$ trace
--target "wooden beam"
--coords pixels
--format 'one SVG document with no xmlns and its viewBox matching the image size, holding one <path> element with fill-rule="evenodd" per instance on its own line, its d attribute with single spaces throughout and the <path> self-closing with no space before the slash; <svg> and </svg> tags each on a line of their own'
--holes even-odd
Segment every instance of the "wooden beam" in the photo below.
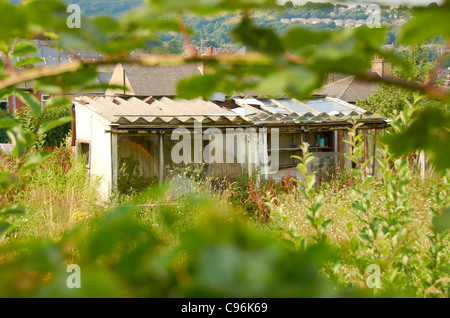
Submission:
<svg viewBox="0 0 450 318">
<path fill-rule="evenodd" d="M 159 152 L 158 156 L 159 174 L 159 182 L 161 185 L 164 181 L 164 134 L 161 132 L 159 135 Z"/>
<path fill-rule="evenodd" d="M 72 138 L 71 145 L 72 147 L 76 145 L 76 118 L 75 105 L 73 104 L 71 108 L 71 115 L 73 119 L 71 123 L 72 131 Z"/>
<path fill-rule="evenodd" d="M 419 163 L 421 170 L 421 177 L 422 181 L 425 180 L 426 176 L 426 158 L 425 153 L 422 149 L 419 154 Z"/>
<path fill-rule="evenodd" d="M 300 101 L 296 99 L 292 98 L 291 101 L 303 107 L 308 109 L 309 110 L 314 114 L 318 114 L 317 115 L 321 113 L 321 112 Z"/>
<path fill-rule="evenodd" d="M 284 105 L 280 102 L 274 99 L 271 99 L 270 102 L 271 102 L 277 106 L 287 111 L 291 114 L 291 113 L 295 113 L 300 116 L 303 116 L 301 115 L 292 109 L 291 109 Z"/>
<path fill-rule="evenodd" d="M 269 172 L 268 167 L 269 162 L 268 153 L 267 128 L 259 128 L 258 137 L 258 143 L 259 145 L 258 150 L 260 158 L 260 162 L 262 166 L 262 174 L 267 181 Z"/>
<path fill-rule="evenodd" d="M 112 193 L 116 193 L 118 190 L 118 164 L 119 166 L 118 157 L 118 135 L 114 133 L 111 133 L 111 163 L 112 189 Z"/>
<path fill-rule="evenodd" d="M 368 158 L 368 137 L 367 130 L 365 130 L 363 131 L 364 139 L 364 163 Z M 367 164 L 365 168 L 364 169 L 365 175 L 367 178 L 368 172 L 368 165 Z"/>
<path fill-rule="evenodd" d="M 377 129 L 374 129 L 373 146 L 373 155 L 374 157 L 372 165 L 372 176 L 375 177 L 376 158 L 376 143 Z"/>
</svg>

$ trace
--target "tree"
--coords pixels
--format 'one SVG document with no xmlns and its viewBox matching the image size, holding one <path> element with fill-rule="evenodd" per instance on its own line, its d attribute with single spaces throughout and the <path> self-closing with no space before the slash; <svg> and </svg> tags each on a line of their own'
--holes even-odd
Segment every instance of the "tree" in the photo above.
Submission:
<svg viewBox="0 0 450 318">
<path fill-rule="evenodd" d="M 203 46 L 209 47 L 213 47 L 218 48 L 219 46 L 216 42 L 211 40 L 206 40 L 208 41 L 203 42 Z"/>
<path fill-rule="evenodd" d="M 391 84 L 383 83 L 374 94 L 365 100 L 358 100 L 357 103 L 361 107 L 377 113 L 383 116 L 392 117 L 396 111 L 398 113 L 404 108 L 407 101 L 413 103 L 415 98 L 414 96 L 415 90 Z M 430 62 L 428 59 L 428 52 L 420 46 L 415 45 L 408 48 L 403 54 L 405 64 L 405 68 L 395 67 L 393 70 L 393 75 L 399 78 L 406 78 L 412 81 L 423 83 L 426 79 L 426 77 L 435 66 L 437 62 Z M 443 105 L 442 101 L 434 99 L 424 99 L 417 105 L 422 106 L 430 105 L 438 107 Z"/>
<path fill-rule="evenodd" d="M 284 7 L 287 8 L 293 8 L 294 6 L 293 2 L 289 0 L 290 1 L 286 1 L 284 4 Z"/>
<path fill-rule="evenodd" d="M 165 49 L 164 50 L 164 45 L 160 38 L 156 38 L 156 39 L 148 41 L 146 44 L 146 50 L 151 54 L 160 54 L 164 53 Z"/>
<path fill-rule="evenodd" d="M 183 46 L 182 42 L 175 39 L 173 39 L 169 41 L 167 45 L 167 52 L 171 54 L 179 54 L 183 52 Z"/>
</svg>

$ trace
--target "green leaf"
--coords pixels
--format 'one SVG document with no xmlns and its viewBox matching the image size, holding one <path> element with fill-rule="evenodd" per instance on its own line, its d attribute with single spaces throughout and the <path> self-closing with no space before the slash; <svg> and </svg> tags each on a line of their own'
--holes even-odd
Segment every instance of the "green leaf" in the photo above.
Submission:
<svg viewBox="0 0 450 318">
<path fill-rule="evenodd" d="M 185 79 L 180 80 L 177 85 L 177 92 L 180 97 L 188 99 L 194 99 L 199 97 L 208 98 L 212 96 L 216 92 L 220 90 L 219 87 L 220 79 L 217 75 L 207 74 L 205 75 L 195 76 Z"/>
<path fill-rule="evenodd" d="M 30 65 L 34 65 L 34 64 L 43 62 L 43 59 L 39 57 L 33 56 L 29 57 L 28 57 L 18 60 L 14 65 L 14 67 L 17 68 Z"/>
<path fill-rule="evenodd" d="M 306 165 L 307 165 L 316 158 L 310 153 L 309 153 L 304 156 L 306 157 L 304 163 Z"/>
<path fill-rule="evenodd" d="M 442 214 L 433 217 L 432 220 L 433 227 L 439 232 L 444 232 L 450 228 L 450 205 L 447 205 L 445 209 Z"/>
<path fill-rule="evenodd" d="M 365 214 L 366 214 L 366 209 L 359 201 L 355 201 L 353 202 L 352 203 L 352 207 L 357 209 L 361 211 Z"/>
<path fill-rule="evenodd" d="M 57 77 L 44 77 L 37 80 L 34 88 L 35 90 L 47 93 L 52 93 L 47 91 L 47 87 L 51 88 L 57 92 L 55 93 L 61 94 L 62 92 L 76 89 L 77 90 L 84 89 L 88 86 L 93 85 L 98 85 L 97 71 L 95 67 L 91 65 L 82 65 L 84 66 L 75 72 L 67 72 L 59 74 Z"/>
<path fill-rule="evenodd" d="M 315 203 L 318 204 L 320 204 L 322 201 L 325 195 L 323 194 L 325 193 L 319 192 L 316 197 L 315 199 Z"/>
<path fill-rule="evenodd" d="M 13 175 L 7 172 L 1 172 L 0 175 L 0 188 L 4 191 L 9 191 L 11 188 L 15 180 L 14 181 Z"/>
<path fill-rule="evenodd" d="M 42 113 L 42 110 L 41 105 L 38 99 L 33 95 L 25 91 L 21 90 L 16 90 L 16 95 L 24 104 L 28 105 L 36 117 L 40 117 Z"/>
<path fill-rule="evenodd" d="M 274 0 L 192 0 L 188 1 L 170 0 L 161 1 L 159 0 L 148 0 L 149 8 L 148 14 L 155 12 L 159 14 L 165 14 L 179 11 L 199 13 L 203 14 L 223 11 L 236 10 L 253 10 L 259 7 L 275 7 L 278 3 Z"/>
<path fill-rule="evenodd" d="M 258 86 L 259 91 L 268 96 L 277 97 L 285 93 L 298 98 L 304 98 L 310 96 L 312 91 L 320 87 L 321 81 L 317 73 L 302 65 L 292 66 L 286 69 L 272 73 L 261 80 Z"/>
<path fill-rule="evenodd" d="M 349 232 L 353 232 L 353 223 L 354 222 L 350 221 L 348 222 L 347 222 L 346 226 Z"/>
<path fill-rule="evenodd" d="M 94 42 L 93 44 L 81 35 L 80 34 L 66 33 L 60 33 L 59 36 L 59 46 L 67 50 L 95 50 Z"/>
<path fill-rule="evenodd" d="M 25 214 L 25 212 L 26 212 L 24 208 L 18 204 L 14 204 L 0 209 L 0 216 L 4 216 L 3 217 L 11 215 L 20 214 Z"/>
<path fill-rule="evenodd" d="M 243 43 L 253 49 L 262 53 L 274 56 L 278 56 L 283 55 L 285 51 L 283 45 L 278 37 L 275 32 L 269 29 L 255 27 L 252 22 L 248 17 L 244 16 L 241 21 L 233 31 L 232 34 L 235 39 Z"/>
<path fill-rule="evenodd" d="M 11 128 L 15 126 L 17 122 L 14 118 L 9 117 L 5 117 L 0 119 L 0 128 Z"/>
<path fill-rule="evenodd" d="M 352 251 L 357 251 L 359 247 L 359 241 L 357 237 L 353 237 L 350 241 L 350 247 Z"/>
<path fill-rule="evenodd" d="M 310 198 L 308 193 L 305 189 L 301 188 L 299 188 L 299 190 L 302 194 L 304 198 L 308 199 Z M 304 185 L 303 182 L 298 182 L 303 185 Z"/>
<path fill-rule="evenodd" d="M 303 175 L 307 175 L 307 167 L 303 164 L 299 164 L 298 163 L 297 168 Z"/>
<path fill-rule="evenodd" d="M 365 189 L 373 182 L 374 178 L 375 177 L 369 177 L 365 179 L 363 183 L 362 188 Z"/>
<path fill-rule="evenodd" d="M 293 222 L 290 222 L 289 226 L 288 230 L 289 228 L 289 232 L 293 237 L 297 237 L 297 230 Z"/>
<path fill-rule="evenodd" d="M 16 125 L 7 131 L 7 135 L 15 146 L 12 153 L 14 157 L 18 158 L 24 155 L 26 151 L 33 146 L 36 140 L 36 136 L 32 133 L 24 129 L 22 125 Z"/>
<path fill-rule="evenodd" d="M 378 50 L 385 44 L 389 29 L 384 26 L 380 28 L 370 28 L 367 26 L 364 26 L 353 29 L 355 38 L 360 42 L 359 45 L 365 47 L 366 51 L 368 47 Z M 373 57 L 368 56 L 371 58 Z"/>
<path fill-rule="evenodd" d="M 74 119 L 70 116 L 64 116 L 66 117 L 59 118 L 59 119 L 44 123 L 44 124 L 39 127 L 38 134 L 41 135 L 48 131 L 53 129 L 64 124 L 72 121 Z"/>
<path fill-rule="evenodd" d="M 111 32 L 116 32 L 120 31 L 120 27 L 118 22 L 111 17 L 109 16 L 99 16 L 94 19 L 94 23 L 98 29 L 102 30 L 104 32 L 113 33 Z"/>
<path fill-rule="evenodd" d="M 10 228 L 11 224 L 5 221 L 1 220 L 0 221 L 0 237 Z"/>
<path fill-rule="evenodd" d="M 435 7 L 419 8 L 415 9 L 413 18 L 405 25 L 401 28 L 399 40 L 402 44 L 416 43 L 421 44 L 428 40 L 440 35 L 446 38 L 450 38 L 450 24 L 448 23 L 450 20 L 450 3 L 447 2 L 443 7 Z"/>
<path fill-rule="evenodd" d="M 19 41 L 16 45 L 13 51 L 11 52 L 10 56 L 13 60 L 14 59 L 18 57 L 27 56 L 32 55 L 40 53 L 39 52 L 38 48 L 32 43 L 27 41 Z"/>
<path fill-rule="evenodd" d="M 66 97 L 62 96 L 61 96 L 52 97 L 52 98 L 46 102 L 45 109 L 50 109 L 56 107 L 72 105 L 72 100 Z"/>
<path fill-rule="evenodd" d="M 322 228 L 324 232 L 329 229 L 330 225 L 331 226 L 333 222 L 333 220 L 329 219 L 325 221 L 324 221 L 322 225 Z"/>
<path fill-rule="evenodd" d="M 290 50 L 296 50 L 303 49 L 306 47 L 313 46 L 321 43 L 331 38 L 331 33 L 327 32 L 320 32 L 307 30 L 303 28 L 295 28 L 289 30 L 282 38 L 283 43 L 286 48 Z"/>
<path fill-rule="evenodd" d="M 448 149 L 450 149 L 450 116 L 447 112 L 443 112 L 437 109 L 431 108 L 425 108 L 416 118 L 404 131 L 397 133 L 391 133 L 386 135 L 381 138 L 382 142 L 387 143 L 391 152 L 394 156 L 402 156 L 420 150 L 424 150 L 427 156 L 433 163 L 436 169 L 441 170 L 450 169 L 450 156 L 448 156 Z"/>
<path fill-rule="evenodd" d="M 306 218 L 311 222 L 312 226 L 313 226 L 317 225 L 315 223 L 314 217 L 313 219 L 310 215 L 306 215 Z"/>
<path fill-rule="evenodd" d="M 44 161 L 48 159 L 54 155 L 50 152 L 46 151 L 41 151 L 39 152 L 33 153 L 24 163 L 21 168 L 22 172 L 24 170 L 30 169 L 41 164 Z"/>
<path fill-rule="evenodd" d="M 373 240 L 366 234 L 360 234 L 361 238 L 362 238 L 367 241 L 371 243 L 373 243 Z"/>
</svg>

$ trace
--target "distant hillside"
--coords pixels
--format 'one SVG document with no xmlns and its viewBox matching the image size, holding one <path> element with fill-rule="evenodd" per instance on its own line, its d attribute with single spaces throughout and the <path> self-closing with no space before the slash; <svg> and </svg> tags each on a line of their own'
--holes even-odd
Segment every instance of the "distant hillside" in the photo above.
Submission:
<svg viewBox="0 0 450 318">
<path fill-rule="evenodd" d="M 358 5 L 350 8 L 348 5 L 308 1 L 305 5 L 295 5 L 289 0 L 285 5 L 272 8 L 252 10 L 252 19 L 257 26 L 271 29 L 279 34 L 283 34 L 293 28 L 300 26 L 312 30 L 325 30 L 330 31 L 339 30 L 345 27 L 358 27 L 365 24 L 369 16 L 365 6 Z M 185 14 L 185 22 L 195 33 L 191 38 L 194 45 L 201 46 L 227 47 L 238 45 L 231 36 L 231 31 L 239 21 L 240 15 L 235 12 L 223 13 L 206 16 Z M 116 18 L 142 4 L 143 0 L 63 0 L 68 3 L 79 4 L 83 15 L 88 16 L 108 15 Z M 406 5 L 394 9 L 386 5 L 381 7 L 381 23 L 389 27 L 389 35 L 386 43 L 391 44 L 395 43 L 399 26 L 407 21 L 411 14 L 411 10 Z M 160 32 L 158 38 L 149 42 L 149 52 L 157 54 L 168 50 L 172 53 L 179 53 L 183 46 L 181 35 L 175 32 Z M 21 0 L 8 0 L 13 3 L 19 3 Z"/>
<path fill-rule="evenodd" d="M 103 15 L 109 15 L 115 17 L 121 16 L 124 13 L 142 4 L 142 0 L 71 0 L 66 2 L 77 4 L 81 7 L 82 12 L 86 15 L 90 16 Z"/>
<path fill-rule="evenodd" d="M 105 15 L 109 15 L 115 17 L 119 17 L 124 13 L 142 4 L 142 0 L 63 0 L 68 3 L 75 4 L 79 5 L 83 14 L 89 16 Z M 20 3 L 20 0 L 9 0 L 11 3 L 16 4 Z"/>
</svg>

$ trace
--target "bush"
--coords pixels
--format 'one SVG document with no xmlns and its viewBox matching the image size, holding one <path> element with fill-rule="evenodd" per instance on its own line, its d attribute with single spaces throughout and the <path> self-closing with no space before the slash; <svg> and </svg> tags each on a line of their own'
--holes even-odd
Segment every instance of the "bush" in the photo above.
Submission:
<svg viewBox="0 0 450 318">
<path fill-rule="evenodd" d="M 67 136 L 68 136 L 71 130 L 71 123 L 67 123 L 52 129 L 42 136 L 40 141 L 42 146 L 53 147 L 58 147 L 64 144 Z M 71 106 L 60 106 L 62 107 L 48 109 L 45 111 L 41 120 L 40 125 L 56 120 L 63 117 L 71 115 Z M 37 119 L 31 111 L 28 106 L 24 106 L 23 112 L 18 113 L 18 118 L 23 122 L 26 129 L 30 131 L 35 131 L 38 124 Z"/>
</svg>

